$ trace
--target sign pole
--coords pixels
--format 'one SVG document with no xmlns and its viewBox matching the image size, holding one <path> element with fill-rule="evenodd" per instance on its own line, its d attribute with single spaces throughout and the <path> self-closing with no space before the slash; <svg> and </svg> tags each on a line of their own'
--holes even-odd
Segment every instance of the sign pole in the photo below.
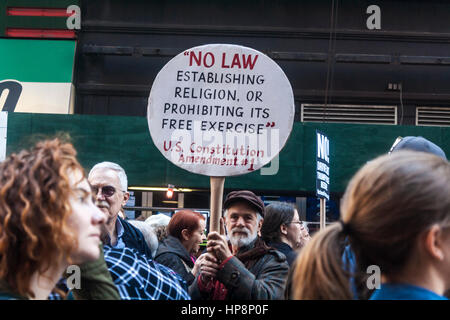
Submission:
<svg viewBox="0 0 450 320">
<path fill-rule="evenodd" d="M 320 198 L 320 228 L 321 230 L 325 228 L 326 226 L 326 199 L 324 198 Z"/>
<path fill-rule="evenodd" d="M 210 179 L 211 196 L 210 199 L 210 232 L 213 231 L 220 232 L 220 220 L 222 211 L 223 193 L 224 187 L 225 177 L 217 177 L 211 176 Z"/>
</svg>

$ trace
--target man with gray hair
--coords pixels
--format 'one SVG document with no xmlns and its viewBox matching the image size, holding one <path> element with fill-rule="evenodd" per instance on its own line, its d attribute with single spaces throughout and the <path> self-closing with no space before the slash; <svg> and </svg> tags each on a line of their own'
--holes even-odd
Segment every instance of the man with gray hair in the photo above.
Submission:
<svg viewBox="0 0 450 320">
<path fill-rule="evenodd" d="M 128 185 L 127 177 L 125 171 L 120 165 L 110 162 L 102 162 L 95 165 L 90 171 L 88 177 L 89 182 L 95 195 L 95 204 L 108 216 L 102 236 L 102 240 L 105 245 L 109 245 L 115 248 L 124 248 L 126 247 L 134 249 L 150 258 L 152 257 L 151 252 L 145 241 L 143 234 L 135 227 L 123 219 L 119 217 L 119 213 L 127 202 L 130 195 L 127 191 Z"/>
<path fill-rule="evenodd" d="M 227 197 L 224 203 L 225 214 L 222 229 L 225 225 L 230 243 L 230 246 L 225 235 L 217 232 L 209 232 L 208 239 L 206 258 L 200 265 L 200 272 L 197 278 L 190 287 L 190 293 L 193 300 L 200 299 L 225 300 L 262 300 L 283 299 L 286 280 L 289 268 L 284 255 L 272 248 L 267 246 L 258 235 L 263 221 L 264 213 L 264 204 L 260 198 L 249 190 L 231 192 Z"/>
</svg>

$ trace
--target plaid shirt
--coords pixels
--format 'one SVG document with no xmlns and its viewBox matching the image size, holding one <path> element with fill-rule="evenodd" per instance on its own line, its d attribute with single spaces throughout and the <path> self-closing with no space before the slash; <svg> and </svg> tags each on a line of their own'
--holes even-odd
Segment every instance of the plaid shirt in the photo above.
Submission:
<svg viewBox="0 0 450 320">
<path fill-rule="evenodd" d="M 188 293 L 186 282 L 177 274 L 172 270 L 152 260 L 130 248 L 117 249 L 107 245 L 104 245 L 104 256 L 111 275 L 120 295 L 122 300 L 189 300 L 191 299 Z"/>
</svg>

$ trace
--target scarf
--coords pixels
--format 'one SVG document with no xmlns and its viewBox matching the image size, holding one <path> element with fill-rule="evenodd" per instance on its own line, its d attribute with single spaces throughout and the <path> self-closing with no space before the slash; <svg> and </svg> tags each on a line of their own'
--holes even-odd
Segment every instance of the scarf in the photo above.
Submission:
<svg viewBox="0 0 450 320">
<path fill-rule="evenodd" d="M 258 236 L 255 242 L 253 248 L 246 250 L 241 250 L 236 254 L 236 258 L 237 258 L 243 263 L 247 270 L 250 270 L 259 260 L 263 256 L 268 253 L 271 248 Z M 226 300 L 228 292 L 224 284 L 215 279 L 214 284 L 214 288 L 212 294 L 212 300 Z"/>
</svg>

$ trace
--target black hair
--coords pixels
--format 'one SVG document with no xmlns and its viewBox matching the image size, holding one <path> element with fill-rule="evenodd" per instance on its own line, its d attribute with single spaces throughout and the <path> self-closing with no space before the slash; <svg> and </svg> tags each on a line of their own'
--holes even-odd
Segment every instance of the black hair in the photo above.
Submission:
<svg viewBox="0 0 450 320">
<path fill-rule="evenodd" d="M 279 242 L 281 237 L 281 231 L 280 226 L 284 224 L 287 225 L 291 223 L 294 217 L 295 213 L 295 207 L 289 203 L 278 202 L 268 205 L 265 209 L 264 220 L 261 229 L 261 234 L 263 239 L 267 242 Z"/>
</svg>

